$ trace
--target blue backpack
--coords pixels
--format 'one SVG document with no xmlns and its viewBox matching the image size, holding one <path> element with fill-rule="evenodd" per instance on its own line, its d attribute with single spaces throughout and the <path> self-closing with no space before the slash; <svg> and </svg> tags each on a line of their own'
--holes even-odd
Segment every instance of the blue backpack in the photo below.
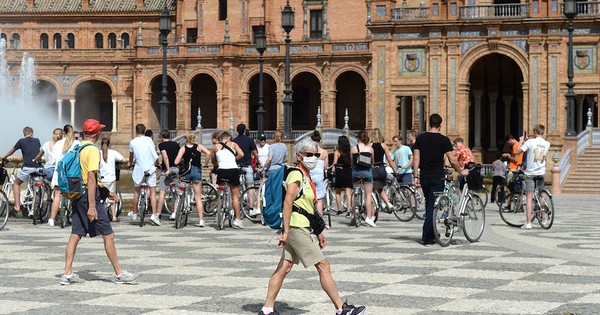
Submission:
<svg viewBox="0 0 600 315">
<path fill-rule="evenodd" d="M 93 144 L 88 143 L 81 146 L 77 145 L 62 158 L 57 164 L 58 186 L 63 196 L 70 200 L 79 200 L 83 192 L 82 173 L 80 163 L 80 151 L 84 148 Z"/>
<path fill-rule="evenodd" d="M 282 212 L 284 197 L 286 194 L 286 188 L 285 181 L 289 173 L 295 170 L 302 173 L 302 180 L 301 187 L 296 200 L 302 196 L 305 184 L 305 178 L 303 173 L 298 168 L 289 166 L 285 164 L 268 177 L 264 185 L 265 206 L 262 213 L 265 224 L 272 228 L 272 229 L 281 230 L 283 226 L 282 216 Z"/>
</svg>

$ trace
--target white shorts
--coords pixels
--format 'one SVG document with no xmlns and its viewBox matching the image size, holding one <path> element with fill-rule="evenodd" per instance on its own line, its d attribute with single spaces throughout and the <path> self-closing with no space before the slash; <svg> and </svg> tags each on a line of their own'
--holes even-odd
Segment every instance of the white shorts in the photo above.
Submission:
<svg viewBox="0 0 600 315">
<path fill-rule="evenodd" d="M 157 185 L 157 172 L 154 172 L 148 176 L 147 181 L 148 187 L 156 187 Z M 136 187 L 136 188 L 140 186 L 141 182 L 139 183 L 135 183 L 134 181 L 134 187 Z M 143 179 L 142 180 L 143 182 Z"/>
</svg>

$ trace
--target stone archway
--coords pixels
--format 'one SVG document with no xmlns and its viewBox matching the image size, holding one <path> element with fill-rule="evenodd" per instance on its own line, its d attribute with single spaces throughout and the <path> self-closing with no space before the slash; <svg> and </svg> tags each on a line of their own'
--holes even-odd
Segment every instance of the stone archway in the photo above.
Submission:
<svg viewBox="0 0 600 315">
<path fill-rule="evenodd" d="M 198 122 L 198 111 L 199 109 L 202 117 L 201 124 L 203 128 L 217 128 L 217 83 L 211 75 L 203 73 L 195 76 L 191 82 L 191 106 L 190 115 L 191 129 L 196 129 Z"/>
<path fill-rule="evenodd" d="M 296 75 L 295 75 L 292 81 L 293 99 L 294 103 L 292 107 L 292 129 L 301 130 L 310 130 L 315 128 L 317 123 L 317 109 L 321 104 L 321 85 L 319 79 L 313 74 L 309 72 L 302 72 Z"/>
<path fill-rule="evenodd" d="M 522 86 L 524 78 L 522 71 L 518 64 L 508 56 L 497 53 L 491 53 L 480 58 L 472 65 L 469 75 L 469 86 L 470 86 L 468 115 L 469 119 L 469 147 L 482 152 L 483 163 L 494 161 L 496 153 L 503 150 L 505 137 L 510 134 L 517 138 L 521 135 L 523 129 L 524 105 L 524 95 Z"/>
<path fill-rule="evenodd" d="M 264 121 L 264 130 L 275 130 L 277 127 L 278 108 L 277 97 L 277 86 L 276 82 L 271 75 L 263 72 L 263 103 L 264 101 L 263 109 L 265 110 Z M 257 119 L 256 110 L 258 109 L 259 79 L 259 74 L 255 74 L 249 81 L 249 93 L 250 91 L 248 102 L 249 115 L 248 119 L 249 125 L 249 129 L 253 130 L 257 130 Z"/>
<path fill-rule="evenodd" d="M 149 111 L 147 128 L 159 130 L 160 128 L 160 104 L 158 103 L 162 98 L 162 75 L 157 75 L 151 82 L 151 102 L 152 110 Z M 170 102 L 168 110 L 168 129 L 172 130 L 176 129 L 177 113 L 177 96 L 176 85 L 173 79 L 169 76 L 167 76 L 167 92 L 168 90 L 167 98 Z"/>
<path fill-rule="evenodd" d="M 109 85 L 103 81 L 93 80 L 89 80 L 79 83 L 75 90 L 75 105 L 76 110 L 74 114 L 74 126 L 80 126 L 86 119 L 91 118 L 99 120 L 106 125 L 105 130 L 111 130 L 113 127 L 113 114 L 112 91 Z"/>
<path fill-rule="evenodd" d="M 339 129 L 343 128 L 345 123 L 344 119 L 346 108 L 348 111 L 349 115 L 349 129 L 354 130 L 360 130 L 365 129 L 366 124 L 366 82 L 360 74 L 354 71 L 347 71 L 339 75 L 335 81 L 336 91 L 336 108 L 335 127 Z"/>
</svg>

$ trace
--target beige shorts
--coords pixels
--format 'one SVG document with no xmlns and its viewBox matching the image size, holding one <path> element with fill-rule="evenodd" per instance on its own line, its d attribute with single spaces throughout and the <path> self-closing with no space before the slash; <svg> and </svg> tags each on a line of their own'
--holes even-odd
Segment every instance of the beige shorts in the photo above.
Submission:
<svg viewBox="0 0 600 315">
<path fill-rule="evenodd" d="M 300 261 L 305 268 L 315 265 L 325 259 L 325 258 L 321 251 L 317 237 L 306 228 L 291 227 L 288 242 L 284 247 L 281 258 L 287 260 L 291 261 L 295 264 L 299 264 Z"/>
</svg>

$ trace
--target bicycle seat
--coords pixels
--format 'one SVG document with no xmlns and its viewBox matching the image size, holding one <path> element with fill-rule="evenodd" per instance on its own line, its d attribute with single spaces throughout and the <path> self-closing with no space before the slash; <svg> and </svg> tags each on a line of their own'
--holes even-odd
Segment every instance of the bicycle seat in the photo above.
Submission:
<svg viewBox="0 0 600 315">
<path fill-rule="evenodd" d="M 44 168 L 38 168 L 35 173 L 39 176 L 45 176 Z"/>
<path fill-rule="evenodd" d="M 151 175 L 148 171 L 145 171 L 144 174 L 145 177 L 147 177 Z"/>
</svg>

